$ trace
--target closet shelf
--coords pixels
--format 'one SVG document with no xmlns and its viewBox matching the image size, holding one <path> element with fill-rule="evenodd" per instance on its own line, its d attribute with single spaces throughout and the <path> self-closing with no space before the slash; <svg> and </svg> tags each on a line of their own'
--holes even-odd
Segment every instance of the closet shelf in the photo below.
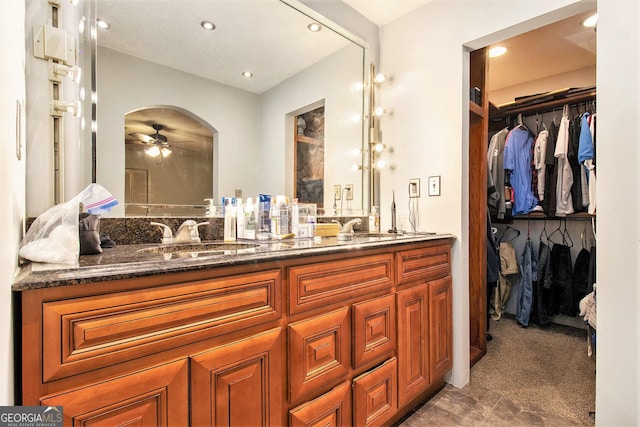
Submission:
<svg viewBox="0 0 640 427">
<path fill-rule="evenodd" d="M 570 221 L 577 220 L 591 220 L 592 218 L 596 219 L 596 216 L 585 212 L 581 212 L 567 215 L 563 217 L 561 216 L 552 216 L 550 217 L 541 212 L 533 212 L 527 215 L 520 215 L 507 217 L 500 219 L 493 215 L 491 215 L 491 221 L 494 223 L 511 223 L 515 220 L 520 221 L 525 220 L 561 220 L 565 219 Z"/>
<path fill-rule="evenodd" d="M 491 115 L 491 119 L 499 119 L 521 113 L 526 113 L 546 111 L 561 107 L 568 104 L 570 105 L 594 101 L 596 98 L 596 87 L 590 87 L 583 89 L 563 89 L 529 97 L 508 104 L 504 104 L 496 108 Z"/>
</svg>

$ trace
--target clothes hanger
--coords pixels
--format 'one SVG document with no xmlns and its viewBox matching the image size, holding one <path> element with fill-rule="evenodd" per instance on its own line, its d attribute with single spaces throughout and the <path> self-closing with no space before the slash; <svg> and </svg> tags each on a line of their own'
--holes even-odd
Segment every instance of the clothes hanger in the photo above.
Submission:
<svg viewBox="0 0 640 427">
<path fill-rule="evenodd" d="M 573 247 L 573 242 L 567 229 L 566 223 L 567 219 L 565 217 L 563 220 L 564 228 L 562 232 L 563 244 L 564 244 L 569 247 Z"/>
<path fill-rule="evenodd" d="M 509 225 L 507 225 L 502 235 L 498 241 L 500 243 L 504 241 L 505 242 L 510 242 L 512 241 L 520 235 L 520 231 L 514 228 Z M 514 236 L 507 240 L 503 240 L 509 231 L 513 231 L 515 234 Z"/>
<path fill-rule="evenodd" d="M 543 228 L 540 234 L 539 240 L 542 242 L 542 239 L 543 235 L 544 235 L 546 243 L 548 244 L 549 242 L 549 237 L 547 233 L 546 226 L 546 218 L 544 219 Z"/>
<path fill-rule="evenodd" d="M 555 244 L 557 243 L 553 241 L 552 238 L 555 234 L 559 232 L 562 237 L 562 232 L 561 228 L 562 222 L 560 219 L 558 226 L 552 233 L 547 236 L 547 240 L 552 243 Z"/>
</svg>

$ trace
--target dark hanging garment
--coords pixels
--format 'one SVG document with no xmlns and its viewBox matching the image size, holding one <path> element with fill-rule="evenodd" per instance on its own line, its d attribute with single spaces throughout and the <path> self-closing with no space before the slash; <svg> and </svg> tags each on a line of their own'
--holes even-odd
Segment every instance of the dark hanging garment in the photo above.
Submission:
<svg viewBox="0 0 640 427">
<path fill-rule="evenodd" d="M 486 233 L 487 259 L 487 283 L 493 283 L 497 282 L 501 267 L 499 254 L 498 250 L 498 246 L 492 231 L 492 227 L 489 213 L 487 211 L 487 229 Z"/>
<path fill-rule="evenodd" d="M 567 158 L 571 167 L 573 178 L 573 183 L 571 188 L 571 192 L 573 207 L 575 212 L 586 211 L 586 207 L 582 197 L 583 193 L 582 188 L 582 166 L 578 160 L 578 151 L 581 128 L 581 116 L 577 116 L 571 120 L 569 130 L 569 140 Z"/>
<path fill-rule="evenodd" d="M 537 282 L 538 265 L 538 261 L 533 249 L 531 240 L 527 239 L 521 261 L 521 275 L 519 283 L 517 304 L 516 319 L 521 326 L 528 326 L 530 319 L 533 301 L 533 293 L 534 283 Z"/>
<path fill-rule="evenodd" d="M 592 246 L 590 251 L 589 268 L 588 283 L 588 285 L 592 290 L 595 283 L 596 277 L 596 246 Z"/>
<path fill-rule="evenodd" d="M 538 269 L 537 280 L 534 284 L 533 291 L 533 306 L 531 316 L 531 321 L 541 326 L 546 326 L 549 322 L 549 310 L 551 298 L 551 288 L 553 279 L 551 261 L 551 251 L 548 245 L 540 240 L 538 256 Z"/>
<path fill-rule="evenodd" d="M 555 156 L 555 148 L 558 136 L 558 125 L 552 123 L 549 127 L 548 131 L 549 131 L 546 148 L 545 161 L 547 165 L 545 175 L 545 197 L 542 203 L 543 210 L 549 218 L 555 216 L 556 204 L 557 160 Z"/>
<path fill-rule="evenodd" d="M 593 286 L 589 284 L 590 261 L 591 255 L 587 249 L 583 248 L 578 254 L 574 265 L 573 274 L 573 290 L 574 294 L 573 299 L 575 306 L 576 316 L 579 309 L 579 302 L 587 295 L 593 291 Z"/>
<path fill-rule="evenodd" d="M 553 279 L 551 301 L 552 315 L 561 314 L 572 316 L 576 315 L 574 307 L 573 294 L 573 280 L 570 247 L 562 244 L 554 244 L 551 251 L 551 259 Z"/>
</svg>

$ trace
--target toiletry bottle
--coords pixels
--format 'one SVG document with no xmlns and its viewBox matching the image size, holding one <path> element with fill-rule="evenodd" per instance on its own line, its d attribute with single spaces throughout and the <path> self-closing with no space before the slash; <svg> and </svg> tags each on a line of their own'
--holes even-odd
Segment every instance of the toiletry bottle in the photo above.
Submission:
<svg viewBox="0 0 640 427">
<path fill-rule="evenodd" d="M 294 197 L 291 207 L 291 233 L 293 233 L 295 237 L 300 237 L 299 228 L 300 227 L 299 222 L 300 221 L 299 216 L 299 212 L 298 199 Z"/>
<path fill-rule="evenodd" d="M 235 211 L 234 207 L 230 198 L 226 199 L 226 203 L 224 211 L 224 242 L 232 242 L 236 241 L 236 218 Z"/>
<path fill-rule="evenodd" d="M 369 232 L 372 233 L 378 233 L 380 230 L 380 219 L 377 206 L 373 206 L 371 211 L 369 215 Z"/>
<path fill-rule="evenodd" d="M 241 239 L 245 238 L 245 217 L 243 204 L 241 198 L 238 198 L 236 204 L 236 221 L 237 239 Z"/>
<path fill-rule="evenodd" d="M 270 208 L 270 233 L 273 238 L 277 238 L 280 233 L 280 229 L 279 225 L 280 217 L 278 206 L 276 199 L 272 198 Z"/>
<path fill-rule="evenodd" d="M 216 208 L 214 204 L 214 199 L 210 198 L 204 199 L 205 202 L 208 202 L 208 205 L 206 209 L 206 216 L 209 217 L 214 217 L 216 213 Z"/>
<path fill-rule="evenodd" d="M 279 219 L 280 217 L 279 224 L 280 227 L 278 235 L 282 235 L 289 234 L 290 230 L 289 211 L 287 201 L 285 196 L 278 196 L 277 201 L 278 205 Z"/>
<path fill-rule="evenodd" d="M 245 238 L 248 239 L 255 240 L 258 226 L 256 219 L 255 210 L 253 205 L 251 202 L 251 198 L 248 198 L 247 205 L 245 211 L 246 222 L 245 231 Z"/>
</svg>

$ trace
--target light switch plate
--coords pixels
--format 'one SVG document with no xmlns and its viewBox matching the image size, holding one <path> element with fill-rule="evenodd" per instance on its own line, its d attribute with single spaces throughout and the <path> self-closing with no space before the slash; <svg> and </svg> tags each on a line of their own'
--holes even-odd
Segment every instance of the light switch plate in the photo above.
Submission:
<svg viewBox="0 0 640 427">
<path fill-rule="evenodd" d="M 439 176 L 430 176 L 428 179 L 428 192 L 429 196 L 440 196 L 441 192 L 440 186 L 441 182 L 441 177 Z"/>
</svg>

